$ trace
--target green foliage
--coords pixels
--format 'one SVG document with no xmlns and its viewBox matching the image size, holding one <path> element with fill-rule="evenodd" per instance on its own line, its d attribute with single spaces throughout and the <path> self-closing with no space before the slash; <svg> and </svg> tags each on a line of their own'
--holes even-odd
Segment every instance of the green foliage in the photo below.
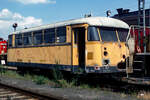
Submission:
<svg viewBox="0 0 150 100">
<path fill-rule="evenodd" d="M 0 65 L 0 73 L 1 75 L 6 72 L 6 69 L 5 71 L 4 66 Z"/>
<path fill-rule="evenodd" d="M 33 78 L 33 82 L 34 82 L 39 85 L 46 84 L 47 83 L 49 79 L 43 76 L 34 76 Z"/>
<path fill-rule="evenodd" d="M 8 71 L 4 70 L 6 71 L 1 71 L 1 76 L 6 76 L 12 78 L 17 78 L 22 79 L 31 80 L 37 84 L 39 84 L 39 85 L 48 83 L 50 80 L 47 78 L 43 76 L 31 75 L 28 73 L 23 76 L 22 76 L 16 72 L 14 71 Z"/>
<path fill-rule="evenodd" d="M 63 80 L 59 80 L 58 83 L 61 88 L 71 88 L 76 86 L 76 81 L 74 80 L 70 82 L 66 81 L 68 80 L 61 79 Z"/>
<path fill-rule="evenodd" d="M 86 89 L 84 88 L 88 89 L 86 88 L 92 88 L 87 84 L 82 84 L 78 87 L 81 88 Z"/>
<path fill-rule="evenodd" d="M 47 83 L 51 82 L 47 77 L 35 75 L 32 75 L 28 73 L 24 75 L 24 78 L 28 80 L 32 80 L 34 82 L 39 85 L 45 84 L 49 84 Z"/>
<path fill-rule="evenodd" d="M 63 79 L 63 75 L 60 70 L 59 70 L 57 66 L 55 67 L 57 68 L 52 69 L 52 74 L 54 81 L 56 81 L 62 79 Z"/>
<path fill-rule="evenodd" d="M 22 76 L 21 76 L 17 73 L 14 71 L 8 71 L 4 70 L 2 71 L 1 72 L 1 76 L 5 76 L 13 78 L 22 78 Z"/>
<path fill-rule="evenodd" d="M 24 74 L 24 78 L 30 80 L 34 81 L 33 80 L 33 78 L 34 78 L 32 74 L 31 76 L 28 72 L 27 74 Z"/>
</svg>

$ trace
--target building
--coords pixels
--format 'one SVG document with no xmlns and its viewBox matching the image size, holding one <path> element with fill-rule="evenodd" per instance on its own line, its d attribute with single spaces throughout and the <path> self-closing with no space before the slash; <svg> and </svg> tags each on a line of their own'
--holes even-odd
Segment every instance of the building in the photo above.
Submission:
<svg viewBox="0 0 150 100">
<path fill-rule="evenodd" d="M 138 11 L 136 11 L 130 12 L 130 9 L 126 9 L 121 8 L 117 9 L 118 14 L 116 14 L 113 16 L 111 17 L 122 20 L 129 24 L 130 25 L 138 25 Z M 145 17 L 146 19 L 145 18 L 146 24 L 146 26 L 150 26 L 150 9 L 146 9 L 145 12 Z"/>
</svg>

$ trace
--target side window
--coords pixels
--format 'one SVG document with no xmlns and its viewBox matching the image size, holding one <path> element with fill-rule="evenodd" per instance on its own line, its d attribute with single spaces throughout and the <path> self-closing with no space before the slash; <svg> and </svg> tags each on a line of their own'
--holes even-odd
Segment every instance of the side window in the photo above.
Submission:
<svg viewBox="0 0 150 100">
<path fill-rule="evenodd" d="M 30 33 L 24 33 L 23 40 L 23 44 L 26 45 L 32 45 L 32 34 Z"/>
<path fill-rule="evenodd" d="M 23 38 L 22 40 L 22 34 L 16 34 L 15 37 L 15 46 L 18 47 L 16 46 L 21 46 L 23 41 L 22 42 Z"/>
<path fill-rule="evenodd" d="M 75 29 L 74 32 L 74 43 L 76 44 L 78 39 L 78 35 L 79 33 L 77 29 Z"/>
<path fill-rule="evenodd" d="M 8 42 L 8 47 L 12 47 L 12 35 L 9 35 L 8 38 L 9 39 Z"/>
<path fill-rule="evenodd" d="M 44 43 L 54 43 L 55 41 L 55 29 L 53 27 L 52 29 L 48 29 L 44 30 Z"/>
<path fill-rule="evenodd" d="M 42 30 L 38 31 L 35 31 L 33 34 L 33 43 L 36 45 L 42 44 L 43 43 L 43 39 Z"/>
<path fill-rule="evenodd" d="M 100 40 L 97 29 L 96 27 L 88 27 L 88 38 L 87 36 L 88 40 L 89 41 L 100 41 Z"/>
<path fill-rule="evenodd" d="M 66 27 L 58 27 L 56 31 L 57 35 L 57 42 L 63 43 L 66 42 Z"/>
</svg>

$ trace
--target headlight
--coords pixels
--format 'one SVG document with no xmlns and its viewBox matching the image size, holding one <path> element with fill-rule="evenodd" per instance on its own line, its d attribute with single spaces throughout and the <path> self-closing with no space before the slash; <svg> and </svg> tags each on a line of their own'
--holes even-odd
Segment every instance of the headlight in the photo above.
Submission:
<svg viewBox="0 0 150 100">
<path fill-rule="evenodd" d="M 108 54 L 108 52 L 106 51 L 104 51 L 104 56 L 107 56 Z"/>
<path fill-rule="evenodd" d="M 108 59 L 103 59 L 102 62 L 103 66 L 104 64 L 105 66 L 110 64 L 110 60 Z"/>
</svg>

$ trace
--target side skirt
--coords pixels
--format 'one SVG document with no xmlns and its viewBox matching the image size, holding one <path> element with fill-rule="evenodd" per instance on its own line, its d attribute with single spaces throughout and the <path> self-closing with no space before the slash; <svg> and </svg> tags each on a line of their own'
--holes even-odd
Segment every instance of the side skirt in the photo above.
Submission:
<svg viewBox="0 0 150 100">
<path fill-rule="evenodd" d="M 55 64 L 45 64 L 31 63 L 15 62 L 7 62 L 7 65 L 10 66 L 20 67 L 24 68 L 23 67 L 27 68 L 40 69 L 55 69 L 55 68 L 59 70 L 69 71 L 75 73 L 81 74 L 86 73 L 95 73 L 99 74 L 112 73 L 120 73 L 123 71 L 118 70 L 117 67 L 113 66 L 105 67 L 99 67 L 99 69 L 94 69 L 94 68 L 93 66 L 87 67 L 84 68 L 86 69 L 83 69 L 78 66 L 67 65 Z"/>
</svg>

